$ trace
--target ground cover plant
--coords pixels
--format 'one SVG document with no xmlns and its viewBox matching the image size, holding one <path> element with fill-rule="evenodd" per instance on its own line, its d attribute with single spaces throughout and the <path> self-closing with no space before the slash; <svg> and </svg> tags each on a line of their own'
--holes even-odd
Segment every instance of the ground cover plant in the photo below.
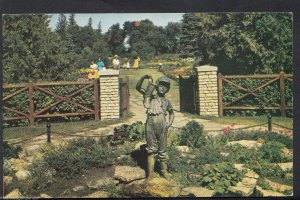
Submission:
<svg viewBox="0 0 300 200">
<path fill-rule="evenodd" d="M 75 178 L 79 178 L 93 168 L 101 168 L 118 164 L 131 165 L 136 165 L 136 162 L 129 158 L 130 156 L 126 159 L 116 159 L 122 155 L 129 155 L 133 147 L 131 143 L 126 143 L 126 145 L 120 146 L 112 146 L 102 140 L 97 140 L 91 137 L 81 137 L 83 138 L 74 139 L 69 141 L 65 144 L 44 146 L 40 150 L 43 156 L 39 159 L 34 160 L 28 169 L 30 173 L 29 177 L 19 183 L 21 187 L 20 190 L 25 196 L 34 196 L 46 190 L 46 189 L 54 184 L 60 184 L 62 180 L 71 180 Z"/>
<path fill-rule="evenodd" d="M 273 137 L 265 138 L 261 146 L 257 149 L 250 149 L 237 144 L 235 145 L 226 145 L 228 141 L 232 141 L 249 138 L 249 139 L 258 138 L 257 132 L 247 133 L 244 137 L 237 135 L 235 139 L 233 133 L 212 137 L 207 135 L 203 130 L 203 126 L 197 122 L 191 121 L 180 129 L 173 129 L 169 131 L 168 138 L 171 140 L 167 148 L 169 159 L 167 160 L 168 170 L 174 180 L 180 183 L 181 187 L 199 186 L 215 190 L 218 196 L 223 196 L 228 194 L 228 187 L 236 185 L 243 178 L 246 171 L 240 171 L 233 166 L 234 162 L 244 164 L 246 168 L 250 169 L 260 175 L 260 179 L 259 184 L 265 188 L 269 188 L 263 178 L 267 178 L 291 185 L 293 180 L 286 175 L 292 172 L 288 170 L 283 171 L 276 162 L 284 162 L 292 160 L 282 155 L 281 149 L 285 147 L 285 144 L 270 140 L 277 137 L 275 133 L 269 134 Z M 28 169 L 31 174 L 26 180 L 12 183 L 18 185 L 23 195 L 30 196 L 36 196 L 43 192 L 49 192 L 55 196 L 68 197 L 74 194 L 67 186 L 76 179 L 80 180 L 81 177 L 93 169 L 99 168 L 103 169 L 110 166 L 119 165 L 139 166 L 138 162 L 131 156 L 136 142 L 143 141 L 143 137 L 131 137 L 127 136 L 122 143 L 111 145 L 109 138 L 105 139 L 101 138 L 97 139 L 90 137 L 84 137 L 71 140 L 65 144 L 55 145 L 46 145 L 41 147 L 42 158 L 34 160 Z M 103 190 L 108 192 L 111 197 L 124 197 L 123 192 L 114 185 L 104 185 Z M 136 122 L 131 125 L 118 127 L 129 131 L 132 130 L 132 135 L 137 134 L 137 130 L 143 130 L 141 122 Z M 184 145 L 189 146 L 189 151 L 185 153 L 180 152 L 177 148 L 178 145 Z M 13 174 L 8 162 L 4 167 L 7 174 Z M 228 153 L 227 157 L 222 153 Z M 87 193 L 82 190 L 82 194 Z M 13 189 L 10 185 L 9 190 Z M 223 139 L 227 136 L 227 140 Z M 182 140 L 186 138 L 189 140 Z M 183 141 L 187 143 L 180 143 Z"/>
<path fill-rule="evenodd" d="M 228 192 L 227 189 L 229 186 L 233 186 L 237 184 L 238 182 L 242 180 L 246 171 L 244 170 L 241 171 L 235 168 L 232 163 L 224 162 L 220 162 L 222 163 L 206 164 L 202 167 L 202 168 L 199 179 L 200 184 L 216 191 L 217 193 L 222 194 Z"/>
<path fill-rule="evenodd" d="M 224 134 L 221 136 L 223 140 L 231 141 L 238 140 L 259 140 L 267 141 L 272 142 L 270 141 L 279 142 L 285 145 L 285 147 L 289 149 L 293 148 L 293 140 L 291 137 L 275 132 L 262 131 L 256 130 L 250 131 L 240 130 L 236 130 L 238 131 L 233 131 L 229 133 L 225 134 Z"/>
</svg>

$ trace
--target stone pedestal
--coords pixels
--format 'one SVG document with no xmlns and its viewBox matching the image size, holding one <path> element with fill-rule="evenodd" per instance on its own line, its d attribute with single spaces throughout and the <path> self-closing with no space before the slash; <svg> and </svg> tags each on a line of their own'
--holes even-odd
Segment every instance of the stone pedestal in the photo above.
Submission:
<svg viewBox="0 0 300 200">
<path fill-rule="evenodd" d="M 196 67 L 197 76 L 198 94 L 197 98 L 198 100 L 198 106 L 197 110 L 199 111 L 198 115 L 203 115 L 218 116 L 218 90 L 217 83 L 218 85 L 217 78 L 217 68 L 218 67 L 214 66 L 205 65 L 203 66 Z"/>
<path fill-rule="evenodd" d="M 119 109 L 119 102 L 120 98 L 119 93 L 119 70 L 106 70 L 100 72 L 100 77 L 99 75 L 100 83 L 100 118 L 103 119 L 115 119 L 119 118 L 120 114 Z"/>
</svg>

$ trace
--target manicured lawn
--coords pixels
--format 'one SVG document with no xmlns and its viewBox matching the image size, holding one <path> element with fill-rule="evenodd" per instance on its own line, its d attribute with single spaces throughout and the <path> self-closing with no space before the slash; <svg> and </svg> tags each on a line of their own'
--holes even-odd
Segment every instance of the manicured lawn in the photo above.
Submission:
<svg viewBox="0 0 300 200">
<path fill-rule="evenodd" d="M 222 117 L 206 116 L 193 115 L 191 114 L 185 113 L 185 115 L 192 118 L 196 118 L 207 119 L 217 123 L 226 124 L 231 125 L 229 124 L 244 125 L 255 125 L 263 123 L 268 121 L 267 116 L 224 116 Z M 293 120 L 292 118 L 284 117 L 272 117 L 272 122 L 273 122 L 291 129 L 293 128 Z M 277 126 L 273 124 L 274 127 L 278 127 Z"/>
<path fill-rule="evenodd" d="M 98 121 L 92 120 L 78 121 L 74 122 L 70 122 L 52 123 L 51 130 L 52 131 L 58 133 L 73 133 L 90 130 L 108 126 L 109 125 L 117 123 L 124 122 L 128 117 L 132 116 L 131 112 L 126 118 L 115 119 Z M 3 129 L 3 139 L 6 140 L 19 138 L 18 139 L 24 140 L 37 136 L 44 134 L 46 134 L 46 124 L 38 124 L 34 126 L 15 127 Z"/>
</svg>

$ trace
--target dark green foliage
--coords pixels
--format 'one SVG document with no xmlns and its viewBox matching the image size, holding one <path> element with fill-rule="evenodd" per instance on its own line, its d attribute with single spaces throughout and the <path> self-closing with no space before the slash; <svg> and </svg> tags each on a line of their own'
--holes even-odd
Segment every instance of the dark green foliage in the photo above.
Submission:
<svg viewBox="0 0 300 200">
<path fill-rule="evenodd" d="M 193 55 L 199 60 L 199 64 L 210 64 L 219 67 L 220 72 L 226 74 L 234 72 L 236 74 L 261 73 L 278 73 L 281 71 L 292 73 L 292 13 L 188 13 L 183 15 L 182 26 L 182 33 L 181 42 L 183 55 Z"/>
<path fill-rule="evenodd" d="M 199 178 L 199 182 L 202 186 L 207 187 L 214 190 L 218 193 L 221 194 L 226 193 L 229 186 L 233 186 L 237 184 L 240 180 L 241 181 L 244 176 L 245 171 L 240 171 L 234 167 L 232 163 L 224 162 L 220 163 L 210 164 L 205 164 L 202 168 L 201 173 L 200 171 L 201 178 Z"/>
<path fill-rule="evenodd" d="M 288 162 L 292 161 L 292 158 L 287 156 L 284 152 L 285 145 L 279 142 L 271 141 L 273 142 L 267 142 L 262 145 L 259 149 L 258 151 L 262 154 L 262 158 L 267 160 L 270 162 L 275 162 L 279 163 L 284 162 Z"/>
<path fill-rule="evenodd" d="M 262 189 L 269 190 L 271 189 L 270 184 L 262 178 L 261 177 L 257 179 L 257 186 L 258 184 L 261 188 L 262 186 Z"/>
<path fill-rule="evenodd" d="M 206 164 L 218 163 L 219 162 L 226 161 L 226 157 L 222 156 L 219 151 L 218 148 L 214 147 L 210 145 L 207 145 L 202 147 L 198 149 L 196 149 L 194 150 L 195 156 L 196 156 L 194 160 L 196 166 L 200 166 Z"/>
<path fill-rule="evenodd" d="M 36 160 L 34 161 L 33 161 L 28 170 L 30 171 L 30 176 L 24 180 L 20 181 L 18 184 L 21 193 L 27 196 L 32 196 L 39 195 L 41 191 L 42 192 L 46 190 L 51 184 L 55 182 L 56 171 L 46 162 L 42 160 Z"/>
<path fill-rule="evenodd" d="M 94 138 L 89 137 L 85 138 L 70 140 L 67 145 L 63 146 L 52 147 L 45 150 L 43 158 L 44 162 L 52 169 L 55 171 L 55 176 L 69 179 L 77 176 L 84 173 L 87 170 L 93 167 L 103 167 L 114 164 L 116 162 L 116 158 L 122 154 L 129 154 L 127 149 L 109 146 L 104 143 L 98 143 Z"/>
<path fill-rule="evenodd" d="M 6 142 L 5 140 L 3 143 L 3 148 L 4 152 L 3 157 L 5 159 L 16 158 L 20 157 L 18 155 L 18 153 L 22 151 L 22 150 L 21 146 L 18 145 L 16 146 L 8 144 L 7 140 Z"/>
<path fill-rule="evenodd" d="M 274 163 L 270 163 L 265 161 L 259 160 L 260 161 L 254 160 L 252 160 L 252 161 L 245 165 L 244 167 L 251 169 L 258 174 L 263 178 L 264 177 L 281 177 L 283 176 L 285 172 L 281 169 L 279 165 Z"/>
<path fill-rule="evenodd" d="M 257 149 L 250 149 L 239 144 L 235 144 L 235 145 L 226 146 L 226 153 L 227 151 L 230 155 L 228 157 L 232 162 L 239 163 L 247 163 L 252 160 L 259 160 L 262 158 L 262 154 L 261 152 L 256 150 Z"/>
<path fill-rule="evenodd" d="M 49 20 L 47 15 L 41 14 L 30 14 L 26 15 L 3 15 L 3 61 L 4 83 L 14 83 L 34 81 L 52 81 L 63 80 L 66 76 L 68 72 L 72 67 L 66 55 L 67 49 L 60 37 L 55 33 L 54 33 L 48 28 Z"/>
<path fill-rule="evenodd" d="M 183 127 L 182 128 L 180 134 L 180 145 L 186 145 L 190 147 L 194 147 L 197 148 L 202 146 L 205 144 L 206 140 L 203 128 L 203 125 L 193 120 L 191 121 L 190 121 Z"/>
<path fill-rule="evenodd" d="M 173 178 L 179 182 L 180 182 L 180 184 L 184 186 L 188 186 L 195 181 L 188 179 L 188 175 L 190 175 L 191 173 L 195 173 L 197 172 L 197 168 L 196 170 L 195 165 L 189 164 L 188 163 L 188 158 L 184 157 L 181 157 L 181 153 L 173 146 L 169 146 L 168 149 L 168 155 L 169 159 L 167 161 L 168 170 L 172 175 Z"/>
<path fill-rule="evenodd" d="M 276 132 L 270 132 L 255 130 L 253 131 L 241 131 L 231 132 L 227 134 L 223 134 L 222 137 L 224 141 L 229 140 L 227 141 L 242 140 L 255 140 L 262 139 L 266 141 L 275 141 L 279 142 L 283 144 L 289 149 L 293 148 L 293 139 L 290 137 L 286 135 L 280 134 Z"/>
<path fill-rule="evenodd" d="M 132 125 L 124 124 L 122 125 L 114 128 L 115 134 L 111 141 L 111 144 L 117 145 L 118 144 L 123 144 L 125 140 L 131 141 L 135 141 L 143 139 L 145 135 L 145 126 L 141 121 L 137 121 L 137 122 L 130 124 Z M 121 133 L 123 135 L 121 136 L 115 136 L 119 134 L 117 133 Z"/>
</svg>

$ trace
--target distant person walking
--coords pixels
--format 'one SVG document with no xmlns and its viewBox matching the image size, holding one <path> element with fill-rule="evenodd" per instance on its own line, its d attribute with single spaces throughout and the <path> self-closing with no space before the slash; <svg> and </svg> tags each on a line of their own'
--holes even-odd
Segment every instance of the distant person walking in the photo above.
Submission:
<svg viewBox="0 0 300 200">
<path fill-rule="evenodd" d="M 97 67 L 98 65 L 98 69 L 99 73 L 101 71 L 103 71 L 103 69 L 105 66 L 104 62 L 102 61 L 100 57 L 99 57 L 97 61 L 96 60 Z"/>
<path fill-rule="evenodd" d="M 139 69 L 139 65 L 140 59 L 138 56 L 134 56 L 133 70 L 134 69 Z"/>
<path fill-rule="evenodd" d="M 115 55 L 113 60 L 112 63 L 113 61 L 113 66 L 115 70 L 119 70 L 120 66 L 120 62 L 118 57 L 119 56 Z"/>
</svg>

